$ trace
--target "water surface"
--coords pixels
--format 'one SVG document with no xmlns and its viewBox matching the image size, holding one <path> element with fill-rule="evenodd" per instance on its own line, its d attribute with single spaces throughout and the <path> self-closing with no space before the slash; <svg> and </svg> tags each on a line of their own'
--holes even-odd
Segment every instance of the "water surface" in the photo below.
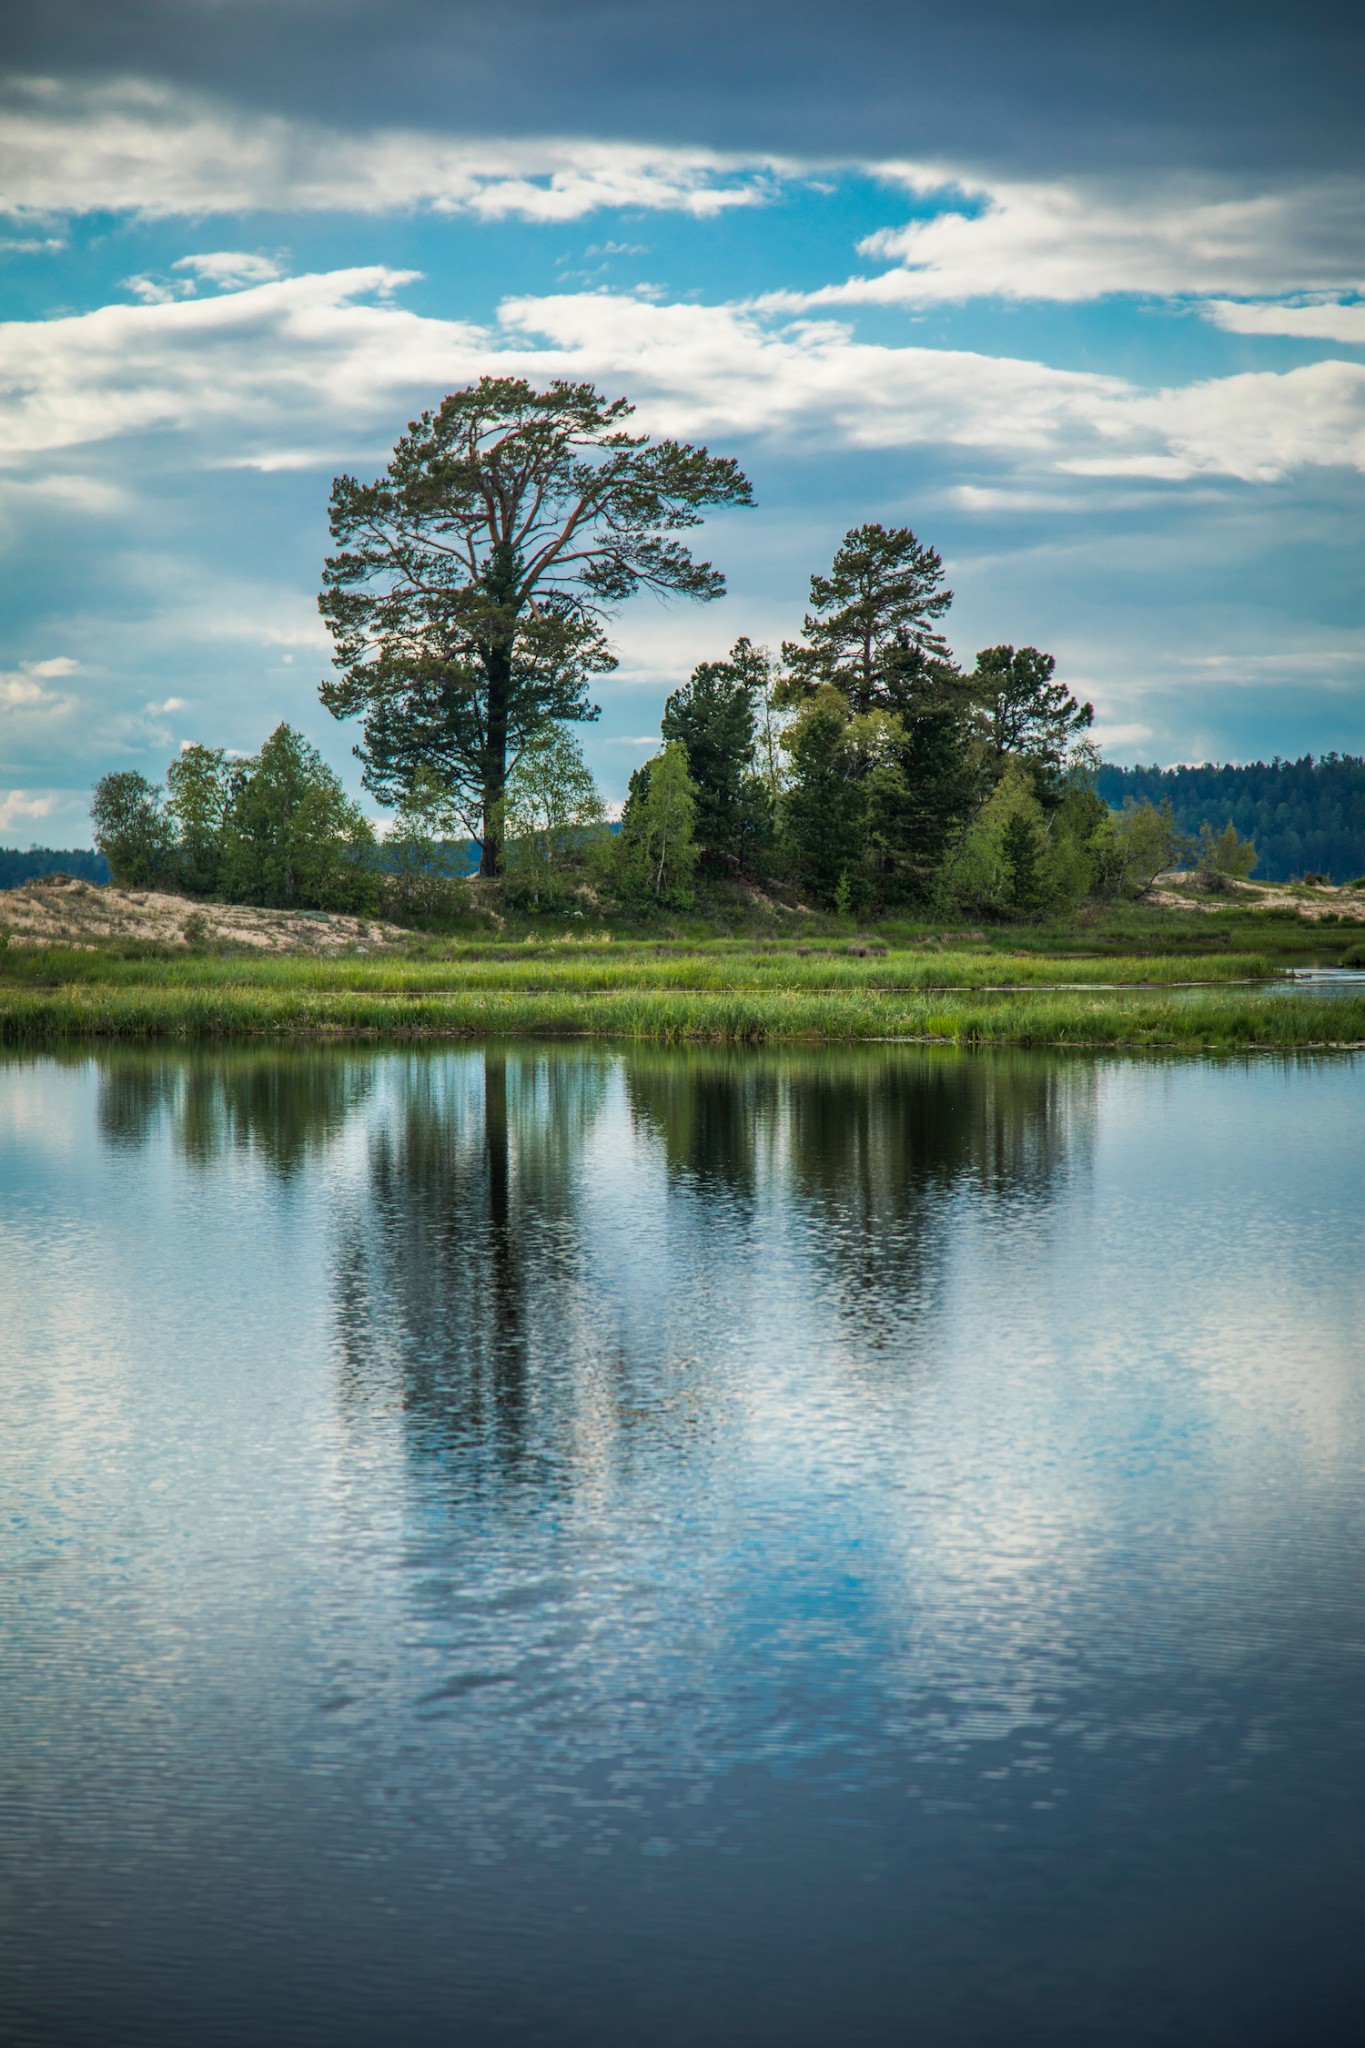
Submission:
<svg viewBox="0 0 1365 2048">
<path fill-rule="evenodd" d="M 1352 2039 L 1361 1996 L 1365 1769 L 1365 1262 L 1360 1255 L 1365 1070 L 1359 1060 L 1200 1062 L 828 1049 L 775 1055 L 514 1046 L 458 1050 L 127 1053 L 0 1064 L 0 1624 L 0 2034 L 47 2043 L 1009 2043 L 1261 2043 Z"/>
</svg>

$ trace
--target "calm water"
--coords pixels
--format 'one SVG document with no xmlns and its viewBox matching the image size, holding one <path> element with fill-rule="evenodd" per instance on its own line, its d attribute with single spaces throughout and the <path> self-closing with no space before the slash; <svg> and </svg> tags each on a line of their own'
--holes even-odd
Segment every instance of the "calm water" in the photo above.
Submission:
<svg viewBox="0 0 1365 2048">
<path fill-rule="evenodd" d="M 0 1622 L 0 2035 L 71 2044 L 928 2044 L 1326 2043 L 1358 2038 L 1365 1906 L 1365 1064 L 1140 1062 L 862 1052 L 719 1056 L 536 1047 L 451 1052 L 154 1054 L 0 1064 Z"/>
</svg>

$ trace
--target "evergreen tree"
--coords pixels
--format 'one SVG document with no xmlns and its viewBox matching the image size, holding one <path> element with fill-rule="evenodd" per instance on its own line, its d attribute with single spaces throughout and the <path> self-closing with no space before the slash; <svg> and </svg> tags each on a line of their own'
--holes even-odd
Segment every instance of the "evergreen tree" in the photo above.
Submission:
<svg viewBox="0 0 1365 2048">
<path fill-rule="evenodd" d="M 833 690 L 822 690 L 804 706 L 787 736 L 792 778 L 781 803 L 781 840 L 802 887 L 825 904 L 834 904 L 842 881 L 861 869 L 863 861 L 866 794 L 862 772 L 866 764 L 850 744 L 850 721 L 846 707 Z"/>
<path fill-rule="evenodd" d="M 1021 915 L 1032 916 L 1042 905 L 1043 891 L 1040 873 L 1040 840 L 1035 826 L 1023 811 L 1014 811 L 1005 824 L 1002 842 L 1002 853 L 1008 877 L 1010 903 Z"/>
<path fill-rule="evenodd" d="M 346 475 L 334 481 L 329 521 L 338 552 L 327 561 L 320 606 L 335 643 L 336 677 L 320 686 L 323 701 L 337 717 L 363 715 L 365 782 L 383 801 L 393 801 L 422 764 L 438 775 L 464 808 L 482 848 L 482 873 L 499 872 L 507 763 L 545 723 L 595 717 L 585 693 L 589 678 L 616 665 L 600 626 L 604 614 L 643 586 L 709 601 L 724 592 L 724 578 L 677 539 L 711 506 L 752 503 L 750 484 L 734 462 L 695 448 L 628 432 L 628 401 L 607 401 L 590 386 L 559 382 L 540 392 L 519 378 L 485 378 L 422 415 L 399 441 L 384 476 L 367 486 Z"/>
<path fill-rule="evenodd" d="M 1002 645 L 980 651 L 970 684 L 985 714 L 991 747 L 998 761 L 1011 754 L 1023 758 L 1034 768 L 1041 798 L 1059 794 L 1058 779 L 1071 747 L 1093 723 L 1093 705 L 1079 702 L 1054 678 L 1055 658 L 1032 647 Z"/>
<path fill-rule="evenodd" d="M 710 866 L 721 869 L 731 864 L 748 871 L 757 863 L 771 835 L 771 799 L 756 761 L 755 675 L 749 643 L 741 641 L 726 661 L 699 664 L 687 684 L 667 698 L 661 725 L 663 740 L 680 742 L 685 751 L 689 774 L 696 789 L 696 840 L 702 856 Z"/>
<path fill-rule="evenodd" d="M 947 647 L 935 623 L 951 606 L 952 592 L 942 588 L 943 570 L 940 555 L 920 543 L 910 528 L 888 529 L 876 522 L 849 530 L 836 553 L 829 576 L 811 576 L 810 609 L 803 622 L 803 642 L 783 644 L 790 696 L 798 700 L 824 684 L 839 690 L 854 715 L 901 707 L 897 683 L 912 660 L 949 667 Z"/>
<path fill-rule="evenodd" d="M 1344 883 L 1365 871 L 1365 758 L 1331 753 L 1290 760 L 1170 768 L 1101 766 L 1096 779 L 1101 796 L 1117 810 L 1129 800 L 1171 805 L 1177 826 L 1194 834 L 1205 821 L 1218 829 L 1231 821 L 1242 838 L 1254 840 L 1258 855 L 1256 877 L 1279 882 L 1312 869 Z"/>
<path fill-rule="evenodd" d="M 980 780 L 969 724 L 958 706 L 942 701 L 893 720 L 891 744 L 884 759 L 869 774 L 866 792 L 866 827 L 875 898 L 885 904 L 928 902 L 956 837 L 976 798 Z"/>
</svg>

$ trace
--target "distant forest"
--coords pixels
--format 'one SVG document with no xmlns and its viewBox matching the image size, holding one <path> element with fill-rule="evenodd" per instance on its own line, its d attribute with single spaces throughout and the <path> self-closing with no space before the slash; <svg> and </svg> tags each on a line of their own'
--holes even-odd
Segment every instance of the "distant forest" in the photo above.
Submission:
<svg viewBox="0 0 1365 2048">
<path fill-rule="evenodd" d="M 1115 810 L 1129 798 L 1160 805 L 1169 798 L 1178 826 L 1192 834 L 1206 821 L 1217 830 L 1231 821 L 1240 837 L 1253 839 L 1259 856 L 1253 879 L 1281 881 L 1315 871 L 1341 884 L 1365 873 L 1365 757 L 1331 754 L 1240 765 L 1120 768 L 1104 763 L 1097 773 L 1098 794 Z"/>
<path fill-rule="evenodd" d="M 17 888 L 30 881 L 55 873 L 65 873 L 96 884 L 106 884 L 110 878 L 109 863 L 103 854 L 89 849 L 61 849 L 33 846 L 26 850 L 0 848 L 0 889 Z"/>
</svg>

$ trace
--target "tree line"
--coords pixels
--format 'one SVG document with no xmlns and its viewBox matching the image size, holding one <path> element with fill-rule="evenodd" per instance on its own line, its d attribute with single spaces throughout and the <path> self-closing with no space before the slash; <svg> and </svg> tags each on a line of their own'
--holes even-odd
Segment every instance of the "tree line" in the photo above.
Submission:
<svg viewBox="0 0 1365 2048">
<path fill-rule="evenodd" d="M 814 573 L 801 635 L 775 653 L 743 638 L 667 698 L 657 752 L 633 773 L 618 835 L 610 832 L 573 728 L 598 716 L 591 680 L 615 667 L 605 620 L 640 588 L 708 603 L 724 593 L 724 576 L 687 542 L 706 512 L 752 505 L 750 482 L 732 459 L 630 430 L 631 406 L 584 385 L 486 377 L 411 423 L 378 480 L 335 479 L 320 609 L 333 639 L 335 673 L 319 690 L 333 716 L 359 720 L 363 784 L 396 818 L 380 859 L 371 828 L 312 747 L 282 725 L 250 762 L 191 746 L 171 766 L 164 791 L 128 772 L 103 778 L 93 804 L 97 841 L 118 878 L 295 907 L 374 909 L 385 891 L 399 910 L 438 912 L 451 893 L 451 844 L 466 833 L 477 847 L 481 874 L 549 902 L 587 872 L 615 898 L 686 904 L 700 881 L 787 882 L 813 902 L 859 915 L 901 908 L 1029 917 L 1066 908 L 1088 894 L 1136 893 L 1185 849 L 1172 809 L 1137 800 L 1114 814 L 1099 794 L 1091 710 L 1058 681 L 1052 656 L 1033 647 L 994 646 L 959 666 L 941 630 L 952 601 L 939 555 L 908 528 L 868 523 L 848 531 L 827 572 Z M 1243 872 L 1251 857 L 1235 834 L 1204 846 L 1205 865 Z"/>
<path fill-rule="evenodd" d="M 1365 757 L 1332 753 L 1238 765 L 1122 768 L 1101 764 L 1096 787 L 1108 804 L 1120 809 L 1126 802 L 1167 804 L 1181 829 L 1194 833 L 1205 820 L 1219 827 L 1231 825 L 1240 836 L 1254 840 L 1258 851 L 1258 877 L 1280 881 L 1316 872 L 1339 884 L 1365 874 Z"/>
</svg>

